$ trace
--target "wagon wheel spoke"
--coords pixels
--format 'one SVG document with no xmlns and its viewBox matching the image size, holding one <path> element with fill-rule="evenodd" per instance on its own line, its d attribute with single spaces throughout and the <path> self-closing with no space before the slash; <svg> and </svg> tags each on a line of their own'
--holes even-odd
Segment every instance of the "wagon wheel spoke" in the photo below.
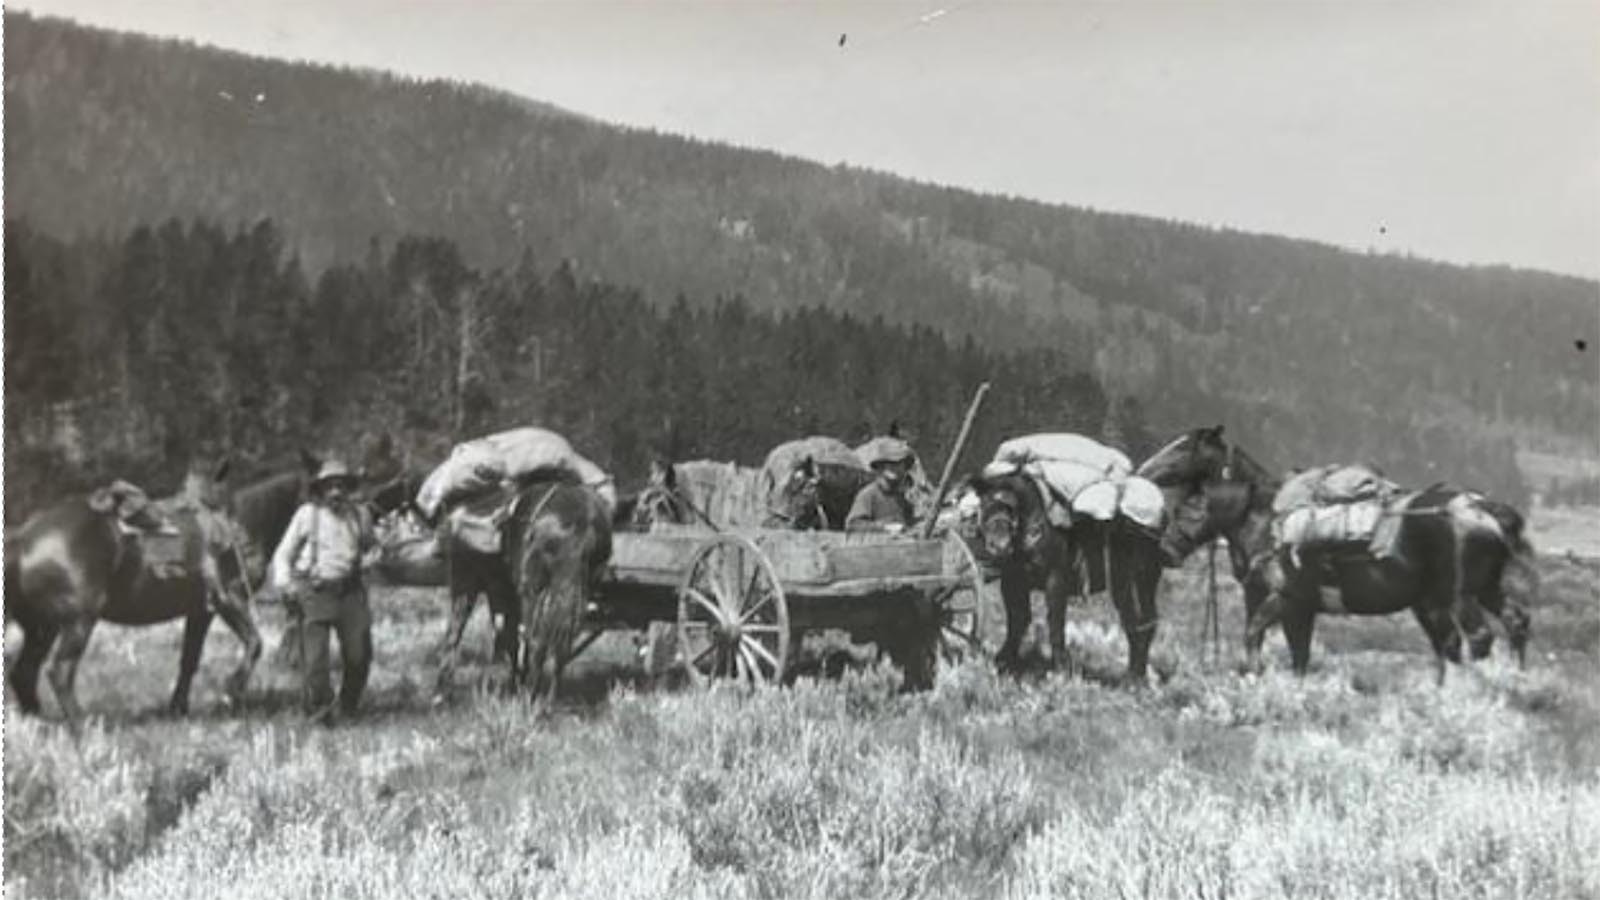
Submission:
<svg viewBox="0 0 1600 900">
<path fill-rule="evenodd" d="M 748 648 L 752 655 L 758 657 L 766 663 L 768 669 L 773 673 L 777 673 L 781 667 L 778 660 L 760 641 L 748 640 L 742 646 Z"/>
<path fill-rule="evenodd" d="M 751 684 L 757 684 L 764 680 L 759 665 L 742 640 L 737 646 L 735 655 L 738 661 L 739 679 L 744 682 Z"/>
<path fill-rule="evenodd" d="M 724 622 L 724 610 L 713 600 L 697 589 L 689 586 L 685 591 L 686 595 L 711 616 L 711 622 Z"/>
<path fill-rule="evenodd" d="M 763 599 L 757 604 L 744 611 L 740 617 L 741 624 L 752 622 L 757 613 L 766 608 L 772 605 L 773 597 L 769 592 L 762 591 Z"/>
</svg>

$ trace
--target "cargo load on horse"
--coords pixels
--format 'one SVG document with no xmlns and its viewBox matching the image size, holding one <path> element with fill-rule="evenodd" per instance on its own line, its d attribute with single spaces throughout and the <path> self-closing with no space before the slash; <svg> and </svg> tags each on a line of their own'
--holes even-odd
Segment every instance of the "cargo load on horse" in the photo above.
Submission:
<svg viewBox="0 0 1600 900">
<path fill-rule="evenodd" d="M 1320 466 L 1291 476 L 1273 499 L 1273 534 L 1278 543 L 1299 547 L 1365 543 L 1376 558 L 1393 555 L 1399 530 L 1396 520 L 1406 505 L 1415 495 L 1406 495 L 1400 486 L 1372 467 L 1359 464 Z"/>
<path fill-rule="evenodd" d="M 499 553 L 501 526 L 511 513 L 510 506 L 521 485 L 547 477 L 573 480 L 594 490 L 608 512 L 616 507 L 616 495 L 611 475 L 575 451 L 565 437 L 545 429 L 529 427 L 497 433 L 457 445 L 448 459 L 432 471 L 419 489 L 415 504 L 428 520 L 442 523 L 441 531 L 481 553 Z"/>
<path fill-rule="evenodd" d="M 594 490 L 608 509 L 616 506 L 616 494 L 611 476 L 575 451 L 565 437 L 545 429 L 527 427 L 500 432 L 457 445 L 448 459 L 431 473 L 418 491 L 416 505 L 430 521 L 436 521 L 442 510 L 461 500 L 491 492 L 508 482 L 515 484 L 536 480 L 541 476 L 569 477 Z"/>
<path fill-rule="evenodd" d="M 1034 434 L 1002 442 L 993 461 L 982 471 L 985 478 L 1020 472 L 1036 483 L 1045 499 L 1047 516 L 1053 526 L 1070 528 L 1075 517 L 1085 517 L 1106 523 L 1120 514 L 1142 526 L 1153 529 L 1161 527 L 1165 511 L 1164 496 L 1155 484 L 1133 474 L 1132 462 L 1121 451 L 1084 436 L 1068 433 Z"/>
</svg>

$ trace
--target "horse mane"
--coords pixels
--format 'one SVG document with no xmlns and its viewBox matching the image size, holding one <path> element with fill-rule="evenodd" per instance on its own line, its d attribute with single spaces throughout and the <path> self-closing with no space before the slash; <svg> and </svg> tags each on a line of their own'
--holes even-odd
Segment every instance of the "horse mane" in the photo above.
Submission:
<svg viewBox="0 0 1600 900">
<path fill-rule="evenodd" d="M 251 537 L 270 553 L 282 536 L 303 498 L 304 489 L 302 472 L 292 471 L 274 475 L 238 489 L 233 494 L 234 513 Z"/>
</svg>

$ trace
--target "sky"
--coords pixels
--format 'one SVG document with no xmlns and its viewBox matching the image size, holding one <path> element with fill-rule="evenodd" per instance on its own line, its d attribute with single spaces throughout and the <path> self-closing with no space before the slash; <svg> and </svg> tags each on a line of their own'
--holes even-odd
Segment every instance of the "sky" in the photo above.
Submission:
<svg viewBox="0 0 1600 900">
<path fill-rule="evenodd" d="M 1012 2 L 1008 0 L 851 0 L 847 2 L 582 2 L 295 0 L 251 4 L 168 0 L 25 0 L 12 7 L 125 30 L 177 37 L 267 56 L 344 64 L 489 84 L 598 118 L 992 192 L 1465 263 L 1508 264 L 1600 278 L 1600 0 L 1245 0 Z"/>
</svg>

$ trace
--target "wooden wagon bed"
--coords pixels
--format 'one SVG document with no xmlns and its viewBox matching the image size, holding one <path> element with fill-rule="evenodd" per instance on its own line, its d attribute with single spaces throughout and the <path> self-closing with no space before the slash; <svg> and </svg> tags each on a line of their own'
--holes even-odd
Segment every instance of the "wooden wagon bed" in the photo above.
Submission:
<svg viewBox="0 0 1600 900">
<path fill-rule="evenodd" d="M 657 526 L 649 532 L 615 534 L 612 564 L 602 584 L 595 627 L 647 628 L 651 622 L 672 622 L 676 627 L 676 658 L 694 673 L 759 681 L 782 679 L 789 671 L 792 654 L 806 631 L 825 629 L 847 630 L 855 641 L 878 643 L 905 668 L 909 684 L 929 683 L 941 647 L 951 654 L 977 645 L 981 574 L 964 542 L 957 536 L 924 539 L 876 534 L 786 531 L 749 528 L 715 531 L 702 526 Z"/>
</svg>

